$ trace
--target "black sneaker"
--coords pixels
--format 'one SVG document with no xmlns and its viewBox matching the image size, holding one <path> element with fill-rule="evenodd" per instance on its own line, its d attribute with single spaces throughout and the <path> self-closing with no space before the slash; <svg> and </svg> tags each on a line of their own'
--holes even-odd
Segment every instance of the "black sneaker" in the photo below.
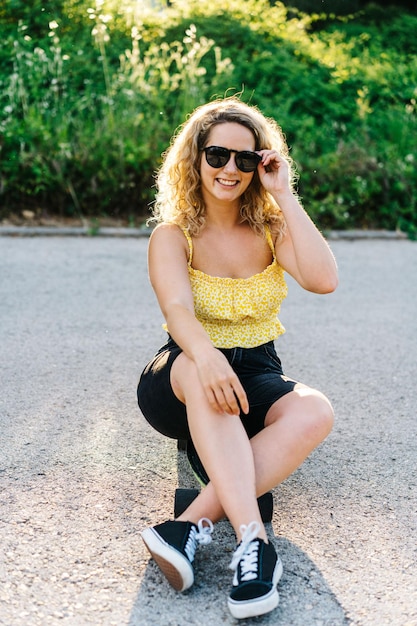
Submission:
<svg viewBox="0 0 417 626">
<path fill-rule="evenodd" d="M 281 561 L 271 543 L 267 544 L 257 536 L 259 531 L 259 525 L 256 521 L 246 526 L 241 527 L 242 533 L 242 540 L 236 550 L 230 566 L 235 572 L 233 587 L 228 600 L 228 604 L 230 611 L 234 617 L 239 619 L 257 616 L 267 613 L 276 608 L 279 602 L 279 596 L 276 587 L 283 570 Z"/>
<path fill-rule="evenodd" d="M 191 587 L 194 581 L 194 574 L 192 564 L 198 544 L 209 544 L 211 540 L 211 534 L 213 530 L 213 523 L 205 517 L 198 522 L 198 526 L 191 522 L 171 521 L 149 528 L 141 533 L 145 545 L 173 588 L 181 592 Z"/>
</svg>

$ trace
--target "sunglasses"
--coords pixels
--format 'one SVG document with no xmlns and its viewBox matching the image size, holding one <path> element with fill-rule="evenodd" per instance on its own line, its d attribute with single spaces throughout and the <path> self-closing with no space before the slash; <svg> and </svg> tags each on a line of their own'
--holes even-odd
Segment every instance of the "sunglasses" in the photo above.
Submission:
<svg viewBox="0 0 417 626">
<path fill-rule="evenodd" d="M 210 146 L 203 149 L 205 153 L 207 163 L 214 168 L 220 168 L 225 166 L 230 159 L 231 153 L 235 153 L 235 161 L 237 168 L 243 172 L 251 172 L 255 171 L 259 163 L 263 159 L 256 152 L 250 151 L 242 151 L 230 150 L 226 148 L 217 146 Z"/>
</svg>

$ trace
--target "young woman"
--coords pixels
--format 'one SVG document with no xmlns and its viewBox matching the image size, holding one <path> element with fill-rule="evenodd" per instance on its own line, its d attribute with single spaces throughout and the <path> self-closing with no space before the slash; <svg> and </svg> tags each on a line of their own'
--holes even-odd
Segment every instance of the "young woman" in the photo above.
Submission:
<svg viewBox="0 0 417 626">
<path fill-rule="evenodd" d="M 138 388 L 138 402 L 144 416 L 155 429 L 167 436 L 180 439 L 191 438 L 211 482 L 181 516 L 143 531 L 142 536 L 147 548 L 173 587 L 182 592 L 195 581 L 192 564 L 198 543 L 209 543 L 214 523 L 227 515 L 236 533 L 238 544 L 231 566 L 235 573 L 228 604 L 233 617 L 242 618 L 268 613 L 277 606 L 279 598 L 276 588 L 283 566 L 267 536 L 256 498 L 273 488 L 290 475 L 331 431 L 334 411 L 324 394 L 285 376 L 273 342 L 284 330 L 277 316 L 287 292 L 284 271 L 291 275 L 303 288 L 319 294 L 334 291 L 338 283 L 336 262 L 325 240 L 301 206 L 293 189 L 294 172 L 282 131 L 275 122 L 264 117 L 259 110 L 234 98 L 215 101 L 198 108 L 183 126 L 167 152 L 158 177 L 158 193 L 154 211 L 156 226 L 149 243 L 149 276 L 167 325 L 168 340 L 143 371 Z"/>
</svg>

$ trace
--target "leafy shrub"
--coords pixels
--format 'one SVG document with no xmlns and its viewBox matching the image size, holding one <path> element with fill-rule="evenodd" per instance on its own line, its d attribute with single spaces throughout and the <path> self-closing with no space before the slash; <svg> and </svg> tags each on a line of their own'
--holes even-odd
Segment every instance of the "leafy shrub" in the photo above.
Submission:
<svg viewBox="0 0 417 626">
<path fill-rule="evenodd" d="M 152 199 L 153 173 L 161 153 L 166 148 L 174 125 L 181 123 L 190 109 L 205 101 L 209 96 L 205 69 L 200 66 L 201 58 L 213 50 L 213 42 L 203 37 L 198 38 L 194 26 L 188 29 L 182 41 L 149 46 L 143 54 L 139 46 L 141 34 L 135 26 L 132 30 L 130 48 L 120 55 L 118 66 L 114 69 L 107 55 L 109 40 L 106 15 L 98 16 L 93 31 L 96 47 L 88 51 L 97 68 L 86 78 L 84 59 L 78 66 L 77 59 L 63 53 L 57 21 L 50 22 L 49 40 L 41 47 L 33 42 L 25 26 L 21 26 L 14 42 L 13 69 L 3 93 L 3 110 L 5 114 L 0 126 L 3 136 L 1 148 L 2 163 L 1 185 L 8 209 L 28 205 L 36 210 L 44 207 L 62 214 L 96 215 L 103 212 L 115 215 L 133 215 Z M 210 88 L 215 83 L 217 74 L 228 70 L 228 65 L 217 52 Z M 81 90 L 80 73 L 83 77 Z"/>
<path fill-rule="evenodd" d="M 416 44 L 417 16 L 394 7 L 388 10 L 372 5 L 350 15 L 306 15 L 267 0 L 176 0 L 168 9 L 163 1 L 145 7 L 129 0 L 97 0 L 93 8 L 83 0 L 55 0 L 47 5 L 35 0 L 31 9 L 23 0 L 10 0 L 16 10 L 0 13 L 0 30 L 7 45 L 0 48 L 0 188 L 1 216 L 24 208 L 69 214 L 144 216 L 153 196 L 153 174 L 174 130 L 197 105 L 217 95 L 240 93 L 243 100 L 253 103 L 282 125 L 300 172 L 300 192 L 306 207 L 322 228 L 401 228 L 413 235 L 417 231 L 416 128 L 417 69 Z"/>
</svg>

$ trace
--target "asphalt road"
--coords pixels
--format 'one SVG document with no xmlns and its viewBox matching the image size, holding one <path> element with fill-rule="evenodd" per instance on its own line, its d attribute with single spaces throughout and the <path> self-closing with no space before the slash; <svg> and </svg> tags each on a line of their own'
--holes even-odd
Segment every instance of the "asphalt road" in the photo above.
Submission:
<svg viewBox="0 0 417 626">
<path fill-rule="evenodd" d="M 213 543 L 197 552 L 195 587 L 184 595 L 176 594 L 161 577 L 142 544 L 138 531 L 172 516 L 174 488 L 192 481 L 174 441 L 163 439 L 148 426 L 137 408 L 135 393 L 139 372 L 164 338 L 159 311 L 147 280 L 146 259 L 147 238 L 0 238 L 0 431 L 0 624 L 10 626 L 86 625 L 107 626 L 213 626 L 238 624 L 228 613 L 226 599 L 232 576 L 228 566 L 235 543 L 228 522 L 217 525 Z M 406 241 L 334 241 L 332 245 L 340 267 L 340 287 L 333 295 L 319 296 L 304 292 L 290 280 L 290 293 L 280 316 L 288 332 L 277 343 L 287 373 L 323 390 L 332 400 L 336 410 L 336 426 L 328 439 L 289 480 L 275 490 L 275 513 L 268 531 L 284 561 L 284 575 L 279 587 L 281 601 L 277 610 L 265 617 L 239 623 L 286 626 L 417 626 L 416 558 L 417 494 L 416 484 L 417 277 L 417 243 Z"/>
</svg>

